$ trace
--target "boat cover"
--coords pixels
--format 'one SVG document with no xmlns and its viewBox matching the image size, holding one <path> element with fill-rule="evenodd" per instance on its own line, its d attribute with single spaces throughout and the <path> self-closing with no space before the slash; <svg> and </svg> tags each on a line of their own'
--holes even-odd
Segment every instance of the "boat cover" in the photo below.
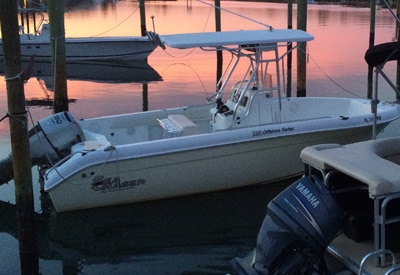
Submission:
<svg viewBox="0 0 400 275">
<path fill-rule="evenodd" d="M 382 64 L 386 63 L 388 61 L 400 60 L 400 42 L 388 42 L 390 43 L 385 43 L 374 46 L 368 49 L 365 54 L 365 59 L 368 64 L 369 65 L 375 67 Z"/>
<path fill-rule="evenodd" d="M 385 138 L 350 144 L 342 146 L 338 144 L 324 144 L 307 147 L 302 150 L 300 156 L 304 163 L 316 168 L 325 170 L 334 169 L 355 179 L 367 185 L 371 196 L 374 197 L 400 192 L 400 137 L 394 137 L 392 138 Z"/>
<path fill-rule="evenodd" d="M 216 47 L 234 45 L 261 44 L 267 44 L 287 42 L 301 42 L 310 41 L 314 39 L 312 35 L 302 30 L 286 29 L 276 29 L 274 30 L 245 30 L 235 31 L 213 32 L 191 33 L 179 34 L 161 35 L 159 36 L 162 43 L 170 47 L 180 49 L 200 47 Z"/>
</svg>

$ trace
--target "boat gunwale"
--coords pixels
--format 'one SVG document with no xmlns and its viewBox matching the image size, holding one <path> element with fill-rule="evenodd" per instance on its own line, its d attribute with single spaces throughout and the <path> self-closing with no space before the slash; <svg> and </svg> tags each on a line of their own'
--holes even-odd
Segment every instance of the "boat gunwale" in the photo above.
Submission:
<svg viewBox="0 0 400 275">
<path fill-rule="evenodd" d="M 289 131 L 276 133 L 264 134 L 254 136 L 254 132 L 258 132 L 267 126 L 275 126 L 280 129 L 293 127 L 293 122 L 276 123 L 230 129 L 213 133 L 207 133 L 195 135 L 177 137 L 127 144 L 115 145 L 107 146 L 101 150 L 90 151 L 85 154 L 85 165 L 79 162 L 79 169 L 62 176 L 58 169 L 63 167 L 56 164 L 45 173 L 45 192 L 55 188 L 65 179 L 69 178 L 74 174 L 84 169 L 104 163 L 104 157 L 97 157 L 98 154 L 107 156 L 107 163 L 113 163 L 118 161 L 122 161 L 178 153 L 232 145 L 241 143 L 254 142 L 258 142 L 285 137 L 293 137 L 301 135 L 306 135 L 324 132 L 345 131 L 351 129 L 358 129 L 372 127 L 372 121 L 366 122 L 362 125 L 354 126 L 353 120 L 364 120 L 365 115 L 360 115 L 344 120 L 340 117 L 330 118 L 319 118 L 320 122 L 318 126 L 324 125 L 324 127 L 315 127 L 314 131 L 309 131 L 307 124 L 315 122 L 316 118 L 303 121 L 296 121 L 301 123 L 304 129 L 295 132 Z M 392 117 L 382 117 L 382 120 L 378 121 L 379 126 L 385 126 L 395 119 Z M 60 178 L 50 185 L 48 180 L 48 176 L 53 170 Z M 111 154 L 115 148 L 118 152 L 116 159 L 110 158 Z M 236 135 L 232 135 L 232 132 L 239 133 L 240 137 Z M 67 161 L 72 157 L 70 155 L 66 157 Z M 337 125 L 345 123 L 345 127 Z M 105 151 L 106 147 L 112 151 Z M 398 111 L 396 118 L 400 117 Z M 87 165 L 89 156 L 91 160 Z M 332 124 L 337 126 L 332 129 Z M 64 163 L 65 159 L 59 162 Z M 252 135 L 247 134 L 252 132 Z"/>
</svg>

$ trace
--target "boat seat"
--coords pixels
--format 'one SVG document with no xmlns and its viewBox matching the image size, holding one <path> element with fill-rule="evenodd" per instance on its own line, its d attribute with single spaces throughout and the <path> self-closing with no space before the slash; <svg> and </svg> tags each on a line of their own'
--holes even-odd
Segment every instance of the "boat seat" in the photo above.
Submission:
<svg viewBox="0 0 400 275">
<path fill-rule="evenodd" d="M 386 226 L 390 224 L 400 222 L 400 213 L 392 213 L 387 217 L 387 207 L 390 202 L 395 200 L 400 201 L 400 137 L 391 137 L 350 144 L 342 146 L 338 144 L 324 144 L 307 147 L 302 150 L 300 156 L 303 161 L 307 166 L 315 168 L 324 173 L 324 184 L 329 185 L 330 178 L 329 175 L 330 171 L 337 171 L 357 180 L 367 185 L 370 197 L 374 203 L 374 216 L 373 220 L 374 234 L 374 252 L 385 251 L 387 246 L 386 241 Z M 386 264 L 385 255 L 381 255 L 376 258 L 375 266 L 382 266 Z M 336 250 L 332 246 L 331 251 Z M 342 253 L 337 253 L 341 257 Z"/>
<path fill-rule="evenodd" d="M 342 146 L 338 144 L 325 144 L 307 147 L 301 151 L 300 157 L 303 161 L 311 166 L 324 170 L 334 169 L 352 177 L 367 185 L 371 196 L 380 196 L 392 193 L 400 192 L 400 137 L 379 139 L 356 143 Z"/>
<path fill-rule="evenodd" d="M 169 115 L 168 118 L 158 120 L 160 125 L 164 128 L 166 132 L 173 136 L 186 136 L 190 135 L 199 134 L 200 133 L 200 129 L 198 125 L 185 116 L 181 114 L 172 114 L 174 115 Z"/>
</svg>

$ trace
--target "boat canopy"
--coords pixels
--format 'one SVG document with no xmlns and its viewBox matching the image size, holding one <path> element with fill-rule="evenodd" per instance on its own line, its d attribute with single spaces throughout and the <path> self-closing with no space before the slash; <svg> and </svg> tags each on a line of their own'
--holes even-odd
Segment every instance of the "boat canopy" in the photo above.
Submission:
<svg viewBox="0 0 400 275">
<path fill-rule="evenodd" d="M 372 47 L 366 51 L 365 55 L 365 59 L 368 64 L 369 65 L 375 67 L 380 65 L 384 65 L 385 63 L 389 61 L 400 60 L 400 42 L 395 41 L 397 42 L 390 42 L 377 45 Z"/>
<path fill-rule="evenodd" d="M 166 45 L 172 48 L 182 49 L 200 47 L 217 47 L 233 45 L 266 44 L 270 44 L 288 42 L 304 42 L 313 40 L 315 38 L 310 34 L 302 30 L 288 29 L 275 29 L 271 30 L 245 30 L 233 31 L 211 32 L 176 34 L 164 35 L 159 35 L 160 42 L 164 45 Z"/>
</svg>

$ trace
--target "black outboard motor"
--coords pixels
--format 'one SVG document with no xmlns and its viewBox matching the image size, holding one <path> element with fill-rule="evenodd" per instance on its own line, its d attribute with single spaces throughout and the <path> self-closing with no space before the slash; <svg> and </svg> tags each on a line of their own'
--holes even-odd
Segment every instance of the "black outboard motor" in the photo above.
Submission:
<svg viewBox="0 0 400 275">
<path fill-rule="evenodd" d="M 334 197 L 323 183 L 315 177 L 303 177 L 294 183 L 272 200 L 267 207 L 267 214 L 264 220 L 257 239 L 257 245 L 253 253 L 244 259 L 238 258 L 233 259 L 230 264 L 238 274 L 266 275 L 273 274 L 326 274 L 326 267 L 322 258 L 324 251 L 341 229 L 343 220 L 343 214 Z"/>
<path fill-rule="evenodd" d="M 29 130 L 30 154 L 32 166 L 39 165 L 49 165 L 53 162 L 59 161 L 70 153 L 71 146 L 84 140 L 84 134 L 81 128 L 73 116 L 67 112 L 61 112 L 40 120 L 36 125 Z M 0 185 L 8 182 L 13 179 L 12 154 L 0 161 Z"/>
</svg>

